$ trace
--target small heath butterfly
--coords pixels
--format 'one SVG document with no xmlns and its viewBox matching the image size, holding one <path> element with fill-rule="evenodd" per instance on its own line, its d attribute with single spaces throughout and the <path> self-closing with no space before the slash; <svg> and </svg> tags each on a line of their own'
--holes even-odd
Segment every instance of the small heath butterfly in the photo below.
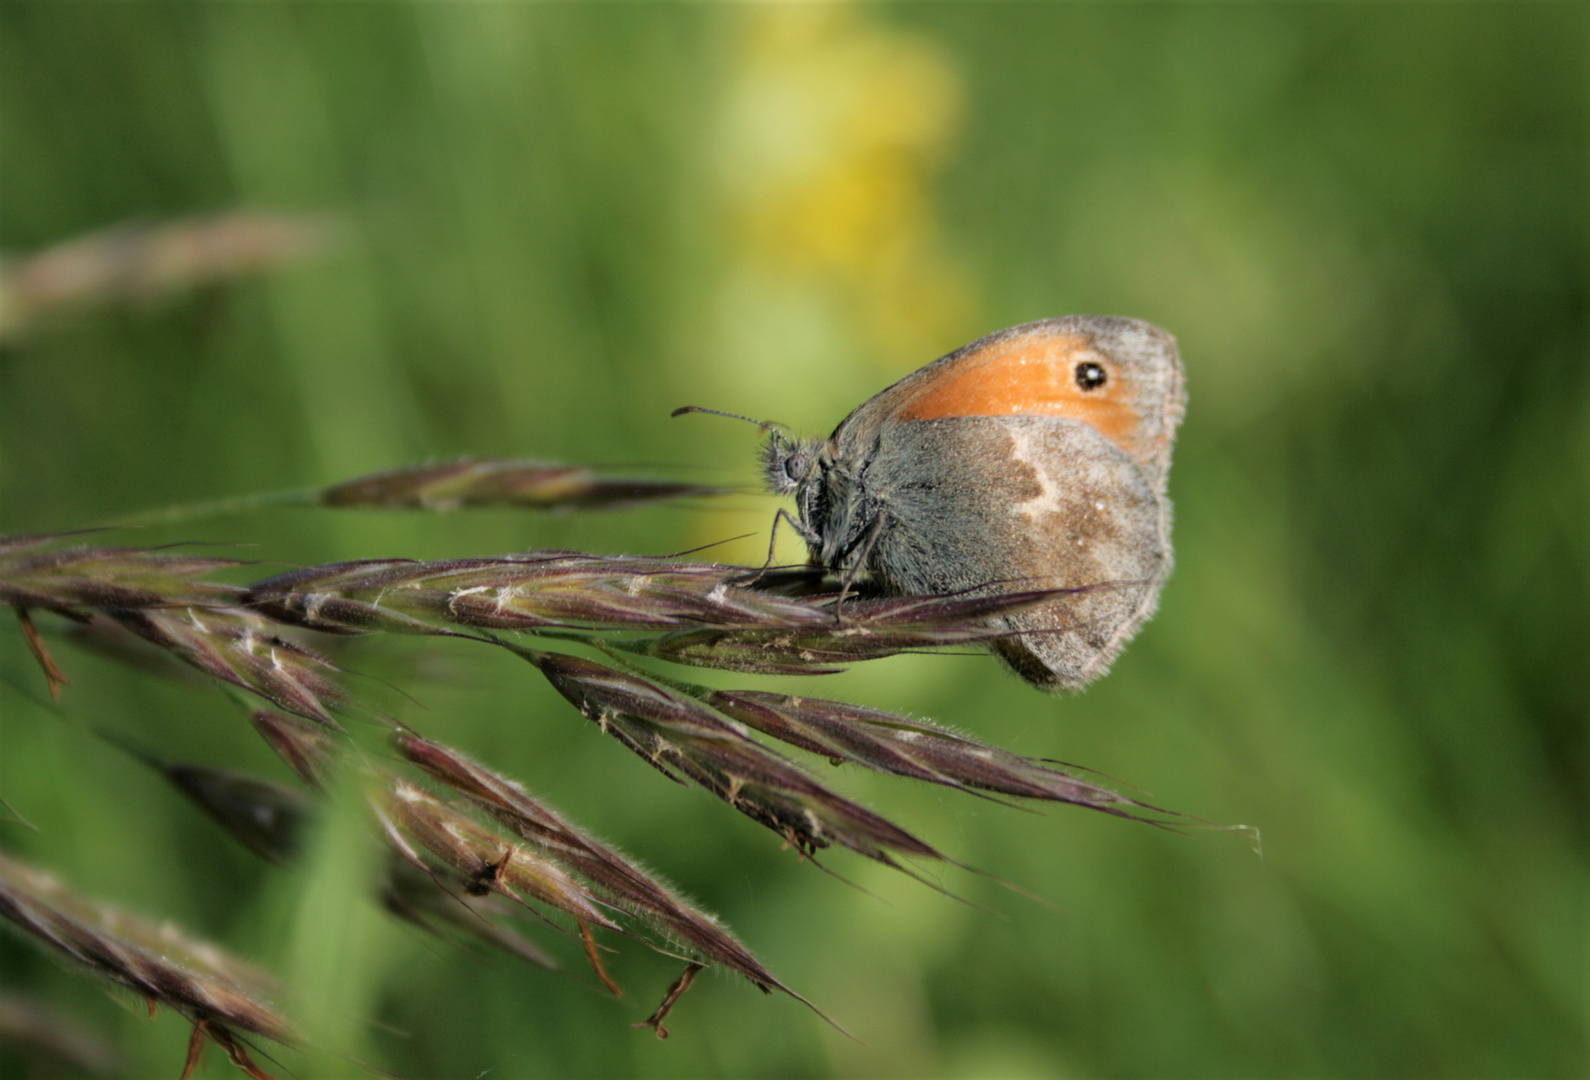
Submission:
<svg viewBox="0 0 1590 1080">
<path fill-rule="evenodd" d="M 1172 561 L 1167 475 L 1174 436 L 1184 410 L 1184 378 L 1173 337 L 1147 322 L 1117 317 L 1073 316 L 1034 322 L 993 333 L 931 363 L 861 404 L 824 440 L 798 440 L 774 428 L 762 453 L 768 489 L 796 497 L 798 520 L 781 511 L 807 542 L 812 561 L 850 579 L 866 571 L 889 594 L 999 593 L 1039 589 L 1076 590 L 993 621 L 1007 633 L 992 646 L 1020 677 L 1045 690 L 1075 689 L 1100 676 L 1153 610 Z"/>
</svg>

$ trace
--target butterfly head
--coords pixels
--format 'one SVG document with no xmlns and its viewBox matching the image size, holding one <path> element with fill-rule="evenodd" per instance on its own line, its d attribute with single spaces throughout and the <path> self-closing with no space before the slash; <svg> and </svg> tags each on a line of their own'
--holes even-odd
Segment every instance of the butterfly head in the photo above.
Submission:
<svg viewBox="0 0 1590 1080">
<path fill-rule="evenodd" d="M 766 486 L 771 493 L 781 495 L 797 492 L 817 471 L 821 444 L 820 440 L 804 440 L 795 438 L 784 429 L 772 428 L 761 452 L 763 473 Z"/>
</svg>

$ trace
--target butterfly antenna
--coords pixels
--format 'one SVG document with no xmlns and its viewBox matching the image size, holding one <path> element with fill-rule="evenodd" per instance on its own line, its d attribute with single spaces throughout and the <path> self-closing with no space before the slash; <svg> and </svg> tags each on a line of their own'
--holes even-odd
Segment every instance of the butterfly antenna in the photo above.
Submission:
<svg viewBox="0 0 1590 1080">
<path fill-rule="evenodd" d="M 759 421 L 749 417 L 724 411 L 698 406 L 683 406 L 670 413 L 670 418 L 692 413 L 701 413 L 715 415 L 744 421 L 755 425 L 765 431 L 771 429 L 778 429 L 787 433 L 791 430 L 788 426 L 776 421 Z"/>
</svg>

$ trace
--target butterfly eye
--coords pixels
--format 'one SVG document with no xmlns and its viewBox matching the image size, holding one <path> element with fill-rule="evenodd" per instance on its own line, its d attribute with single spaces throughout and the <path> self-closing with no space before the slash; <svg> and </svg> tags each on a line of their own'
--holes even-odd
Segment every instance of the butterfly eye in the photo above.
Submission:
<svg viewBox="0 0 1590 1080">
<path fill-rule="evenodd" d="M 1084 391 L 1091 391 L 1104 386 L 1108 379 L 1106 371 L 1100 364 L 1090 361 L 1077 364 L 1074 374 L 1077 385 Z"/>
<path fill-rule="evenodd" d="M 804 479 L 809 470 L 809 463 L 807 454 L 797 451 L 787 457 L 784 464 L 785 473 L 792 480 L 798 482 Z"/>
</svg>

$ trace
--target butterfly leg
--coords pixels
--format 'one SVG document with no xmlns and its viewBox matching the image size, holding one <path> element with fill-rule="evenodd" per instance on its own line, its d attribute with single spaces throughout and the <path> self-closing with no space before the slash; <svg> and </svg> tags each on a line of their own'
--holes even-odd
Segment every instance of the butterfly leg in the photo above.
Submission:
<svg viewBox="0 0 1590 1080">
<path fill-rule="evenodd" d="M 839 596 L 834 606 L 835 622 L 842 621 L 842 608 L 856 580 L 865 569 L 872 552 L 883 532 L 888 520 L 888 513 L 879 511 L 857 544 L 851 550 L 860 552 L 852 559 L 847 556 L 840 580 L 841 587 Z"/>
<path fill-rule="evenodd" d="M 814 530 L 789 513 L 787 509 L 781 508 L 776 512 L 771 534 L 767 557 L 763 565 L 746 584 L 753 584 L 763 576 L 774 564 L 778 528 L 781 521 L 787 522 L 810 547 L 820 546 L 820 539 Z"/>
</svg>

